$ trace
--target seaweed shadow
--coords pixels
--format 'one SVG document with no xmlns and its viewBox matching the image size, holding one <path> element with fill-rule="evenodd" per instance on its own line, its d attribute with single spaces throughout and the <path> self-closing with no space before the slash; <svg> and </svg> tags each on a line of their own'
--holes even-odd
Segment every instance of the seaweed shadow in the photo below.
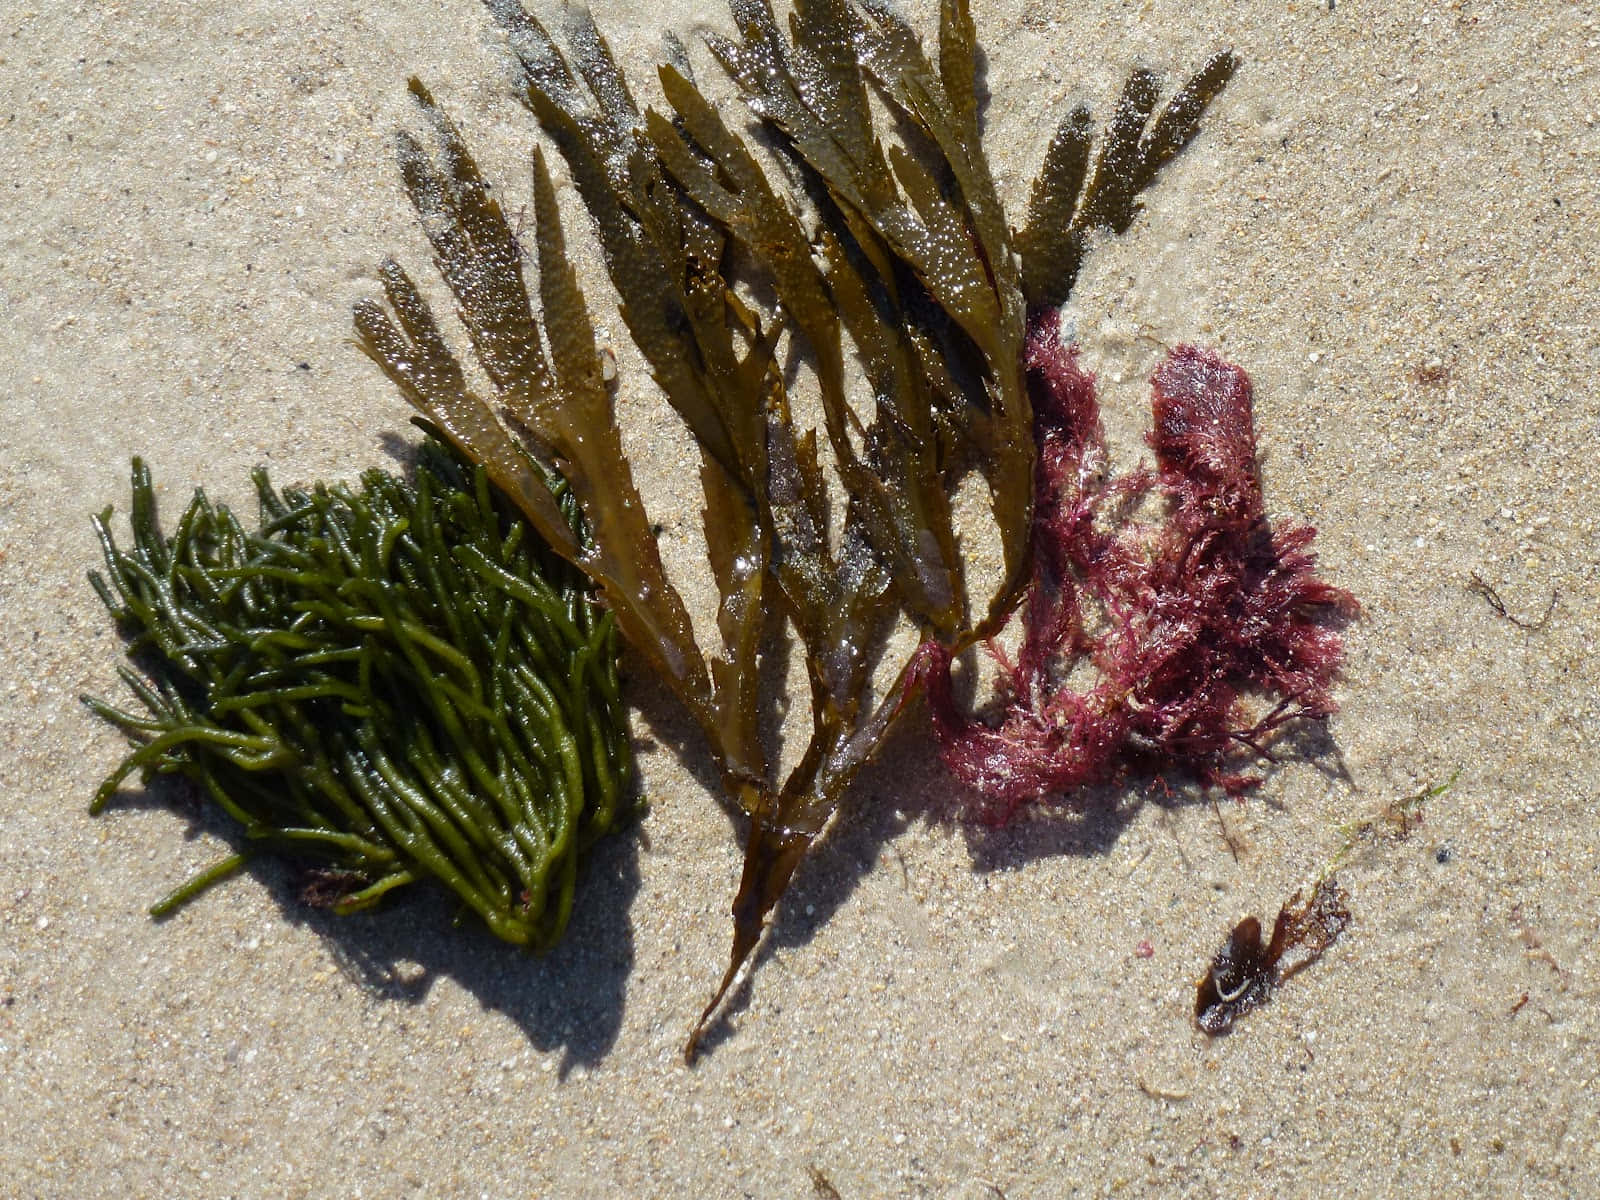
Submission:
<svg viewBox="0 0 1600 1200">
<path fill-rule="evenodd" d="M 592 1067 L 605 1058 L 619 1035 L 635 948 L 629 910 L 640 887 L 639 853 L 646 840 L 638 823 L 596 844 L 581 865 L 571 921 L 559 944 L 540 957 L 498 940 L 468 913 L 453 914 L 443 889 L 424 886 L 403 890 L 372 912 L 342 916 L 303 902 L 304 871 L 270 853 L 251 860 L 244 871 L 266 889 L 290 923 L 311 929 L 325 941 L 348 980 L 377 1002 L 420 1006 L 437 980 L 450 977 L 476 997 L 484 1009 L 508 1016 L 540 1052 L 563 1051 L 559 1071 L 563 1079 L 573 1066 Z M 188 838 L 209 834 L 242 851 L 249 846 L 226 816 L 201 801 L 194 787 L 182 779 L 160 779 L 137 791 L 119 792 L 113 807 L 159 809 L 185 817 Z M 182 922 L 182 907 L 161 922 Z"/>
<path fill-rule="evenodd" d="M 872 872 L 895 857 L 893 843 L 916 822 L 957 826 L 964 837 L 973 871 L 984 873 L 1019 868 L 1034 860 L 1065 855 L 1092 856 L 1108 854 L 1148 798 L 1138 783 L 1092 789 L 1082 810 L 1059 810 L 1005 827 L 983 824 L 970 815 L 979 811 L 982 799 L 947 772 L 935 752 L 923 703 L 916 701 L 887 737 L 881 754 L 860 771 L 839 812 L 780 901 L 765 938 L 718 1015 L 699 1040 L 700 1051 L 710 1054 L 736 1033 L 736 1018 L 747 1009 L 753 994 L 752 979 L 776 952 L 805 946 L 829 922 Z"/>
<path fill-rule="evenodd" d="M 938 758 L 921 700 L 894 727 L 880 756 L 860 772 L 838 816 L 780 902 L 767 935 L 715 1022 L 699 1041 L 702 1051 L 710 1053 L 736 1033 L 736 1017 L 747 1009 L 753 993 L 752 979 L 777 950 L 803 947 L 828 923 L 869 875 L 893 857 L 892 843 L 917 821 L 956 827 L 963 837 L 972 871 L 982 874 L 1020 870 L 1037 861 L 1061 857 L 1107 857 L 1138 816 L 1149 806 L 1168 809 L 1201 807 L 1215 802 L 1217 793 L 1179 775 L 1138 777 L 1080 790 L 1057 805 L 1037 808 L 1006 824 L 981 820 L 985 798 L 950 775 Z M 1284 731 L 1276 746 L 1275 762 L 1266 764 L 1268 778 L 1290 762 L 1308 764 L 1324 776 L 1354 785 L 1326 722 L 1308 721 Z"/>
</svg>

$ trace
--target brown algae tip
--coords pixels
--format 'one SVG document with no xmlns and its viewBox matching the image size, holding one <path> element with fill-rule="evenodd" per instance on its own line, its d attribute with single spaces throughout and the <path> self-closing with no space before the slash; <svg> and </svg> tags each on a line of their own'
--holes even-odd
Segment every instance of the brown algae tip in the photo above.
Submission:
<svg viewBox="0 0 1600 1200">
<path fill-rule="evenodd" d="M 1213 1037 L 1228 1032 L 1237 1018 L 1267 1002 L 1281 983 L 1322 956 L 1350 924 L 1349 897 L 1333 875 L 1317 881 L 1308 895 L 1299 890 L 1279 911 L 1270 941 L 1263 941 L 1260 920 L 1247 915 L 1235 927 L 1197 987 L 1195 1021 L 1200 1030 Z"/>
</svg>

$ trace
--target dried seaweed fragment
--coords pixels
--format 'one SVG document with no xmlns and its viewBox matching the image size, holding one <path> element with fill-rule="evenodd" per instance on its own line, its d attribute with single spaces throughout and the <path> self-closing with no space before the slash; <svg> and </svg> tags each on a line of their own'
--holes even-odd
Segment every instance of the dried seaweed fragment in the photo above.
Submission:
<svg viewBox="0 0 1600 1200">
<path fill-rule="evenodd" d="M 1559 599 L 1559 590 L 1553 589 L 1543 614 L 1536 620 L 1520 617 L 1510 611 L 1496 589 L 1474 570 L 1469 575 L 1468 590 L 1482 596 L 1494 613 L 1514 626 L 1527 632 L 1542 632 L 1548 625 Z"/>
<path fill-rule="evenodd" d="M 1277 916 L 1270 941 L 1263 941 L 1260 920 L 1249 915 L 1238 923 L 1197 987 L 1195 1022 L 1202 1031 L 1213 1037 L 1227 1032 L 1237 1018 L 1267 1002 L 1281 982 L 1318 960 L 1351 923 L 1347 894 L 1332 875 L 1320 879 L 1308 893 L 1298 890 Z"/>
<path fill-rule="evenodd" d="M 700 93 L 682 56 L 659 70 L 665 109 L 642 107 L 587 13 L 571 16 L 563 47 L 517 0 L 485 0 L 522 65 L 522 97 L 562 157 L 591 220 L 629 332 L 659 387 L 699 444 L 709 565 L 720 597 L 715 648 L 697 646 L 677 591 L 663 569 L 620 440 L 610 396 L 599 383 L 590 320 L 564 256 L 549 174 L 534 154 L 538 288 L 529 289 L 515 239 L 459 135 L 421 84 L 412 85 L 431 135 L 400 138 L 401 172 L 491 388 L 476 392 L 409 278 L 393 263 L 383 268 L 387 307 L 363 302 L 355 313 L 360 342 L 413 404 L 504 487 L 557 549 L 593 578 L 625 637 L 664 678 L 702 728 L 728 794 L 751 818 L 729 964 L 688 1052 L 756 947 L 768 915 L 902 706 L 909 663 L 883 661 L 896 622 L 909 623 L 932 645 L 953 654 L 1001 625 L 1029 582 L 1035 451 L 1030 394 L 1023 368 L 1029 273 L 1042 280 L 1061 258 L 1047 229 L 1034 228 L 1035 253 L 1015 244 L 980 143 L 975 30 L 966 0 L 943 0 L 936 52 L 879 0 L 797 0 L 784 33 L 767 0 L 733 0 L 738 40 L 712 36 L 707 43 L 769 135 L 779 161 Z M 1073 185 L 1079 230 L 1127 228 L 1138 194 L 1193 132 L 1195 119 L 1232 69 L 1214 65 L 1145 133 L 1153 105 L 1117 125 L 1093 179 Z M 774 619 L 801 654 L 812 729 L 796 766 L 784 778 L 759 734 L 758 648 Z M 1006 572 L 992 592 L 973 595 L 951 517 L 951 496 L 969 471 L 984 478 Z M 569 479 L 595 537 L 584 551 L 560 538 L 528 462 L 549 464 Z M 812 371 L 823 419 L 815 430 L 796 421 L 780 341 Z M 906 138 L 893 138 L 872 113 L 880 100 Z M 827 502 L 830 469 L 846 500 L 836 514 Z M 851 389 L 857 363 L 868 386 Z"/>
<path fill-rule="evenodd" d="M 1237 767 L 1239 758 L 1270 758 L 1269 740 L 1290 722 L 1319 719 L 1336 711 L 1330 687 L 1343 655 L 1335 623 L 1358 611 L 1353 596 L 1316 578 L 1310 526 L 1267 521 L 1256 466 L 1250 382 L 1242 370 L 1192 346 L 1175 349 L 1152 378 L 1155 466 L 1110 479 L 1093 380 L 1059 339 L 1055 310 L 1047 310 L 1033 325 L 1027 359 L 1039 446 L 1033 538 L 1035 575 L 1023 608 L 1021 640 L 1013 658 L 994 644 L 1003 717 L 993 726 L 956 710 L 947 652 L 925 645 L 917 660 L 946 766 L 990 800 L 989 817 L 1003 822 L 1020 807 L 1128 775 L 1177 769 L 1236 795 L 1258 782 Z M 1166 504 L 1160 522 L 1134 521 L 1126 513 L 1153 488 Z M 1087 687 L 1066 684 L 1080 666 L 1093 671 Z"/>
<path fill-rule="evenodd" d="M 1384 802 L 1377 812 L 1339 827 L 1340 844 L 1327 869 L 1331 871 L 1340 869 L 1360 850 L 1395 844 L 1405 841 L 1424 823 L 1426 806 L 1453 788 L 1460 773 L 1459 766 L 1444 783 L 1427 785 L 1405 797 Z"/>
<path fill-rule="evenodd" d="M 263 470 L 255 473 L 262 527 L 254 533 L 198 491 L 170 536 L 160 530 L 149 472 L 134 460 L 131 546 L 117 546 L 109 528 L 110 509 L 96 521 L 108 572 L 90 578 L 130 642 L 122 676 L 147 712 L 139 716 L 85 696 L 85 705 L 126 733 L 136 748 L 101 786 L 91 810 L 100 811 L 129 774 L 186 776 L 241 829 L 243 849 L 200 874 L 151 909 L 163 916 L 239 868 L 250 855 L 267 848 L 309 865 L 306 900 L 345 913 L 368 908 L 388 892 L 427 877 L 442 883 L 506 941 L 544 949 L 558 940 L 568 920 L 580 858 L 594 842 L 630 816 L 632 758 L 618 678 L 614 620 L 593 604 L 585 579 L 542 547 L 486 478 L 430 438 L 421 448 L 415 485 L 369 470 L 358 488 L 273 489 Z M 584 541 L 574 505 L 561 486 L 550 497 L 576 545 Z"/>
</svg>

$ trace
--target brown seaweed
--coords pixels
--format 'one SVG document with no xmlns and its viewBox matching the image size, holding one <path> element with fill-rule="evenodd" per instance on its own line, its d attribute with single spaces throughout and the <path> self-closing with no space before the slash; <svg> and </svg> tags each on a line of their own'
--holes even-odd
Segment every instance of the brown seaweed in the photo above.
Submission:
<svg viewBox="0 0 1600 1200">
<path fill-rule="evenodd" d="M 1267 1002 L 1281 983 L 1319 959 L 1351 923 L 1347 895 L 1334 876 L 1324 876 L 1306 893 L 1299 891 L 1280 909 L 1269 941 L 1263 941 L 1260 920 L 1250 915 L 1239 922 L 1197 986 L 1195 1017 L 1197 1027 L 1213 1037 L 1227 1032 L 1237 1018 Z"/>
<path fill-rule="evenodd" d="M 1000 627 L 1030 579 L 1034 421 L 1022 363 L 1030 309 L 1067 295 L 1092 230 L 1124 231 L 1155 174 L 1193 135 L 1198 116 L 1234 69 L 1231 55 L 1212 59 L 1147 129 L 1158 93 L 1149 71 L 1130 81 L 1092 173 L 1086 173 L 1088 119 L 1073 115 L 1066 144 L 1051 150 L 1024 235 L 1014 239 L 981 148 L 974 26 L 966 0 L 943 0 L 935 54 L 880 0 L 799 0 L 784 32 L 766 0 L 733 0 L 738 37 L 707 41 L 777 149 L 753 139 L 703 95 L 683 63 L 659 68 L 664 108 L 641 107 L 588 14 L 571 16 L 563 48 L 516 0 L 485 0 L 522 65 L 522 97 L 558 151 L 589 214 L 631 338 L 698 445 L 709 565 L 720 596 L 716 648 L 698 646 L 679 593 L 667 577 L 619 435 L 586 307 L 565 254 L 550 175 L 540 153 L 533 154 L 538 307 L 524 280 L 524 254 L 459 134 L 421 83 L 411 84 L 429 136 L 399 138 L 402 174 L 491 391 L 475 391 L 412 280 L 392 261 L 382 268 L 387 306 L 363 301 L 354 318 L 361 344 L 415 406 L 519 503 L 538 531 L 593 579 L 627 641 L 666 681 L 702 729 L 726 790 L 751 820 L 729 964 L 688 1051 L 756 946 L 769 913 L 903 704 L 907 663 L 882 662 L 897 621 L 953 654 Z M 774 617 L 802 652 L 812 732 L 797 764 L 783 779 L 759 734 L 761 641 Z M 952 521 L 951 495 L 971 470 L 984 477 L 1005 570 L 997 587 L 974 595 Z M 786 335 L 809 356 L 822 411 L 820 431 L 797 422 L 779 344 Z M 525 452 L 569 481 L 594 538 L 587 548 L 567 537 Z M 872 111 L 880 100 L 917 144 L 883 137 Z M 839 514 L 827 503 L 829 467 L 846 498 Z M 852 394 L 852 359 L 867 378 L 863 394 Z"/>
</svg>

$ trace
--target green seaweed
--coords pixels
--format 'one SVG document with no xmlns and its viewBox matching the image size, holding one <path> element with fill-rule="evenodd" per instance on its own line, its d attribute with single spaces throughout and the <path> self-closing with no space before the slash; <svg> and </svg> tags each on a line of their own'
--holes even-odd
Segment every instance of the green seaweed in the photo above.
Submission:
<svg viewBox="0 0 1600 1200">
<path fill-rule="evenodd" d="M 159 526 L 150 472 L 134 459 L 130 547 L 115 543 L 108 508 L 96 522 L 108 572 L 90 579 L 129 640 L 122 676 L 146 711 L 141 716 L 84 696 L 87 707 L 125 732 L 136 747 L 101 786 L 91 808 L 98 813 L 130 774 L 187 776 L 242 830 L 242 847 L 173 892 L 150 910 L 163 917 L 268 848 L 312 865 L 304 895 L 343 914 L 366 909 L 392 890 L 428 877 L 441 882 L 503 940 L 544 950 L 567 925 L 579 863 L 591 845 L 630 817 L 632 758 L 617 671 L 615 621 L 593 603 L 586 578 L 540 545 L 516 510 L 491 489 L 487 470 L 467 464 L 431 437 L 420 448 L 414 484 L 373 469 L 350 487 L 275 490 L 261 469 L 254 476 L 262 523 L 254 534 L 198 490 L 169 536 Z M 569 550 L 588 544 L 571 492 L 529 470 L 522 482 L 542 489 Z"/>
<path fill-rule="evenodd" d="M 715 649 L 702 649 L 663 565 L 623 447 L 587 310 L 566 257 L 548 166 L 534 151 L 535 242 L 530 264 L 456 128 L 419 81 L 411 84 L 428 136 L 399 136 L 401 173 L 490 389 L 474 389 L 409 276 L 391 261 L 381 268 L 387 306 L 364 300 L 354 312 L 359 342 L 414 405 L 501 486 L 550 544 L 592 578 L 625 638 L 665 680 L 700 726 L 728 793 L 751 820 L 728 966 L 688 1045 L 690 1057 L 798 866 L 905 704 L 907 662 L 884 662 L 897 622 L 957 653 L 1000 627 L 1028 584 L 1035 447 L 1023 356 L 1029 309 L 1066 297 L 1093 230 L 1126 231 L 1141 193 L 1195 132 L 1199 115 L 1233 72 L 1232 55 L 1213 57 L 1155 119 L 1156 77 L 1142 70 L 1131 79 L 1091 173 L 1088 114 L 1075 111 L 1049 153 L 1024 233 L 1014 239 L 982 149 L 974 24 L 966 0 L 943 0 L 936 54 L 881 0 L 798 0 L 785 37 L 767 0 L 733 0 L 738 40 L 711 35 L 707 44 L 766 131 L 754 139 L 697 88 L 681 50 L 658 73 L 665 108 L 642 108 L 588 14 L 570 15 L 565 50 L 517 0 L 485 0 L 522 66 L 521 96 L 561 155 L 590 218 L 628 330 L 656 382 L 699 446 L 709 566 L 720 596 Z M 782 779 L 760 734 L 762 642 L 775 621 L 802 653 L 812 731 L 797 764 Z M 973 470 L 985 480 L 1004 569 L 998 585 L 974 595 L 952 519 L 951 496 Z M 566 477 L 594 536 L 586 547 L 565 536 L 534 463 Z M 788 366 L 803 358 L 821 403 L 820 431 L 796 420 Z M 885 144 L 872 111 L 881 101 L 908 136 Z M 828 503 L 829 466 L 845 498 L 838 513 Z M 533 266 L 541 314 L 523 276 Z"/>
</svg>

